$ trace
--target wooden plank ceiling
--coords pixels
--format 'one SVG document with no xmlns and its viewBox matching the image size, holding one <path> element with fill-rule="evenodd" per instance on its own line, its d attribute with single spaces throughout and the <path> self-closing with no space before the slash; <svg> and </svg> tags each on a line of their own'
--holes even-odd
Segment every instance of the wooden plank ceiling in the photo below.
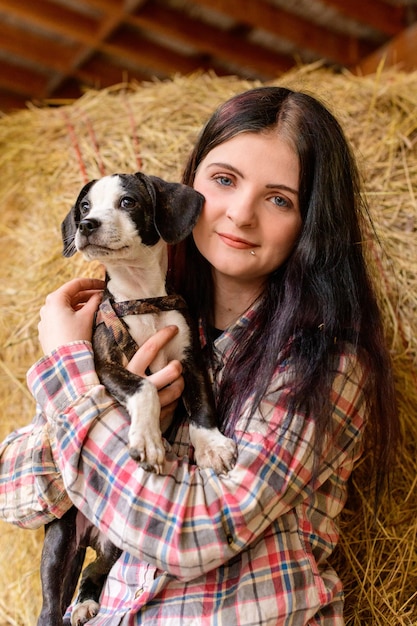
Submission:
<svg viewBox="0 0 417 626">
<path fill-rule="evenodd" d="M 327 64 L 365 73 L 373 72 L 383 57 L 386 64 L 397 64 L 406 71 L 417 69 L 417 0 L 0 0 L 0 111 L 8 112 L 25 106 L 29 100 L 39 104 L 52 104 L 81 96 L 85 87 L 101 88 L 128 80 L 166 79 L 177 73 L 188 74 L 200 69 L 213 71 L 220 75 L 235 75 L 246 78 L 267 80 L 276 77 L 296 64 L 323 60 Z"/>
</svg>

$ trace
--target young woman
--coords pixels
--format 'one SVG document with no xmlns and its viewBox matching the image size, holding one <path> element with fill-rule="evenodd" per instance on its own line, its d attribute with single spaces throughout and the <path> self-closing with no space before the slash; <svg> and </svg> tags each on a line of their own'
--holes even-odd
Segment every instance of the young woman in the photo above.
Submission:
<svg viewBox="0 0 417 626">
<path fill-rule="evenodd" d="M 221 429 L 238 443 L 236 467 L 222 476 L 193 465 L 186 420 L 174 432 L 162 475 L 156 475 L 139 468 L 126 452 L 128 421 L 125 413 L 100 385 L 95 372 L 90 340 L 93 317 L 103 284 L 97 280 L 75 279 L 49 296 L 41 312 L 39 334 L 45 357 L 31 368 L 27 379 L 40 411 L 31 426 L 12 434 L 2 446 L 0 496 L 3 519 L 31 528 L 63 514 L 73 503 L 124 552 L 108 577 L 94 625 L 139 624 L 174 626 L 221 625 L 260 626 L 343 625 L 343 589 L 328 560 L 338 540 L 337 519 L 345 503 L 348 477 L 365 447 L 373 448 L 376 491 L 380 490 L 395 449 L 398 427 L 391 370 L 376 299 L 364 259 L 362 223 L 366 216 L 355 164 L 339 123 L 315 98 L 280 87 L 262 87 L 238 95 L 220 107 L 206 125 L 185 167 L 184 182 L 195 187 L 207 200 L 192 236 L 172 250 L 170 272 L 173 285 L 185 296 L 200 327 L 202 347 L 211 374 Z M 183 389 L 180 363 L 174 362 L 150 377 L 159 390 L 165 427 Z M 142 347 L 128 366 L 142 376 L 160 348 L 173 337 L 176 329 L 168 326 Z"/>
</svg>

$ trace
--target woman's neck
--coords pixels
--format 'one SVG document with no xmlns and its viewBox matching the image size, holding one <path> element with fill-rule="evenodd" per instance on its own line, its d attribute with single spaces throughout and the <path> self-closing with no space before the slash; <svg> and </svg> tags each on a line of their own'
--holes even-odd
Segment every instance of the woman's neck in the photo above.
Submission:
<svg viewBox="0 0 417 626">
<path fill-rule="evenodd" d="M 224 330 L 234 323 L 253 303 L 257 299 L 264 289 L 264 285 L 251 283 L 249 284 L 242 283 L 229 279 L 215 276 L 214 281 L 214 290 L 215 288 L 214 300 L 215 304 L 214 309 L 214 324 L 217 329 Z"/>
</svg>

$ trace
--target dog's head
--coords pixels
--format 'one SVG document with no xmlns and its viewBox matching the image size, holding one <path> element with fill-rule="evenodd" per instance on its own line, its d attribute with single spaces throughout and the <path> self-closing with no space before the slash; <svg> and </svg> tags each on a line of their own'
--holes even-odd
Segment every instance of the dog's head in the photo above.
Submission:
<svg viewBox="0 0 417 626">
<path fill-rule="evenodd" d="M 177 183 L 169 183 L 157 177 L 145 175 L 140 172 L 134 174 L 116 174 L 89 182 L 82 189 L 74 205 L 62 223 L 63 255 L 70 258 L 78 249 L 89 259 L 95 258 L 101 260 L 112 257 L 131 258 L 136 254 L 138 245 L 153 246 L 162 238 L 166 243 L 173 244 L 182 240 L 191 232 L 201 212 L 204 202 L 204 197 L 191 187 Z"/>
</svg>

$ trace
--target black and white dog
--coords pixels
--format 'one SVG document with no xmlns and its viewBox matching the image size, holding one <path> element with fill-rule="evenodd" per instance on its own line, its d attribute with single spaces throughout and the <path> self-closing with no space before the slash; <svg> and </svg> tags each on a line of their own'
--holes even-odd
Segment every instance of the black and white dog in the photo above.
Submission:
<svg viewBox="0 0 417 626">
<path fill-rule="evenodd" d="M 125 365 L 140 345 L 160 328 L 172 324 L 178 325 L 179 332 L 150 367 L 150 371 L 157 371 L 172 359 L 182 360 L 185 385 L 183 400 L 190 419 L 190 438 L 195 450 L 195 460 L 200 467 L 212 467 L 216 473 L 226 472 L 234 466 L 236 450 L 234 442 L 223 436 L 217 428 L 210 386 L 200 360 L 197 332 L 190 327 L 183 301 L 175 295 L 168 295 L 166 286 L 167 245 L 179 242 L 192 231 L 204 204 L 204 197 L 190 187 L 139 173 L 133 174 L 114 174 L 85 185 L 62 225 L 63 255 L 69 257 L 79 251 L 89 260 L 100 260 L 106 267 L 106 287 L 98 314 L 93 339 L 96 370 L 101 381 L 115 398 L 126 408 L 130 416 L 129 453 L 148 470 L 161 473 L 165 455 L 160 425 L 160 405 L 157 390 L 146 378 L 141 378 L 125 370 Z M 47 525 L 41 567 L 43 605 L 37 626 L 58 626 L 62 623 L 62 615 L 72 598 L 82 567 L 86 547 L 91 546 L 97 550 L 97 559 L 84 571 L 71 621 L 72 626 L 84 624 L 97 613 L 99 596 L 108 571 L 120 553 L 74 507 L 61 519 Z"/>
</svg>

